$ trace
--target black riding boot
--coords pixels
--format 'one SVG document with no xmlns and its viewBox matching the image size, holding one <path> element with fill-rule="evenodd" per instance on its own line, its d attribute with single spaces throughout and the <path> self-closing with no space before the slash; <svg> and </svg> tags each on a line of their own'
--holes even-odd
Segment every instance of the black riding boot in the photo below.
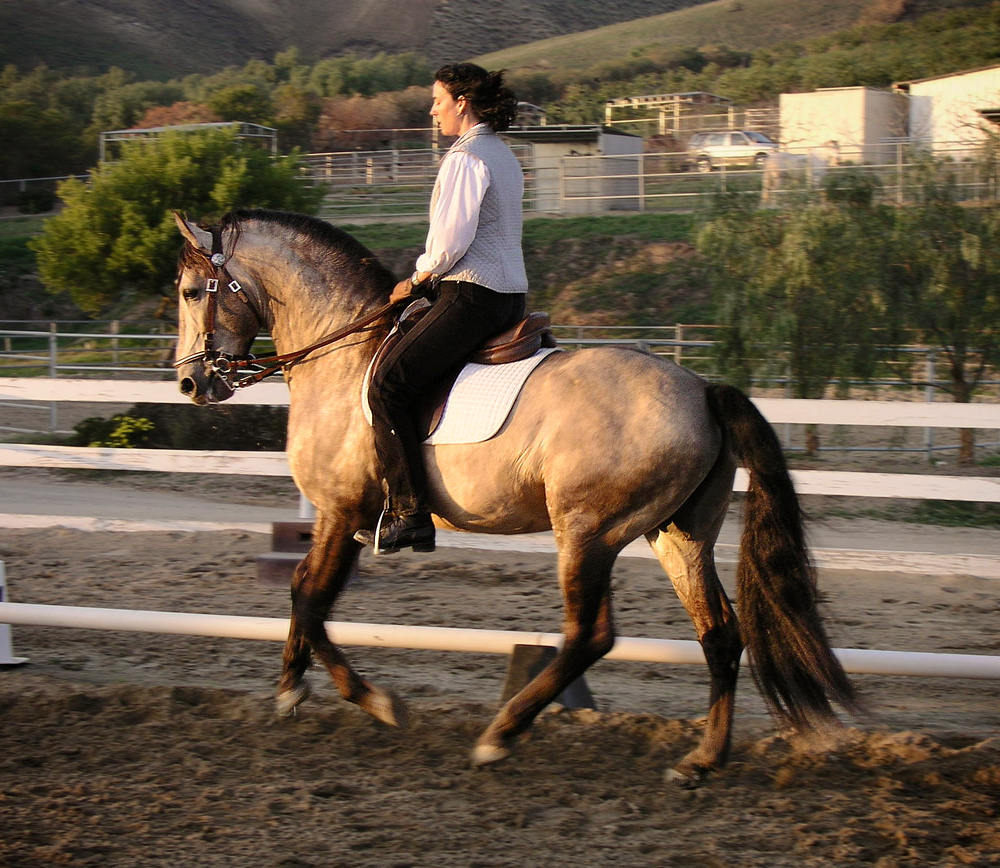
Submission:
<svg viewBox="0 0 1000 868">
<path fill-rule="evenodd" d="M 412 547 L 415 552 L 433 552 L 435 548 L 435 529 L 429 512 L 420 512 L 408 515 L 393 516 L 387 511 L 383 513 L 376 531 L 360 530 L 355 533 L 354 539 L 365 545 L 373 545 L 375 555 L 396 553 L 403 548 Z"/>
</svg>

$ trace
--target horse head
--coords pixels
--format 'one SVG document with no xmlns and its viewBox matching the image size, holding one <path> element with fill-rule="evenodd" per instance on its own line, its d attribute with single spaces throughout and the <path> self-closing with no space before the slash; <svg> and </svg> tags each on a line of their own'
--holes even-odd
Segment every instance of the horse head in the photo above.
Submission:
<svg viewBox="0 0 1000 868">
<path fill-rule="evenodd" d="M 186 242 L 180 257 L 177 282 L 179 303 L 178 338 L 175 361 L 181 391 L 199 405 L 224 401 L 235 393 L 231 378 L 233 360 L 247 358 L 251 346 L 263 324 L 249 295 L 248 276 L 237 269 L 234 254 L 238 232 L 217 227 L 206 231 L 175 212 L 175 220 Z M 238 273 L 241 280 L 236 279 L 230 269 Z"/>
</svg>

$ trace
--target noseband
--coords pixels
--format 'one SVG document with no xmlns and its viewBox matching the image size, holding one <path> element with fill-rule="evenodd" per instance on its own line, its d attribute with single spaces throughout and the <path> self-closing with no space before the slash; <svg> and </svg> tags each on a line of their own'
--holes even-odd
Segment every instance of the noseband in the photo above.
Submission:
<svg viewBox="0 0 1000 868">
<path fill-rule="evenodd" d="M 380 307 L 370 314 L 352 322 L 305 348 L 287 353 L 258 358 L 251 354 L 239 356 L 218 351 L 215 347 L 215 333 L 220 285 L 224 285 L 241 299 L 254 314 L 261 328 L 265 321 L 254 308 L 241 284 L 231 276 L 227 268 L 228 259 L 223 252 L 222 231 L 217 227 L 211 227 L 212 251 L 210 255 L 197 248 L 191 247 L 206 260 L 215 275 L 206 279 L 205 290 L 208 302 L 202 349 L 172 363 L 175 369 L 191 362 L 202 361 L 233 390 L 250 386 L 300 360 L 316 349 L 326 346 L 342 338 L 368 329 L 399 303 L 389 303 Z M 246 369 L 250 375 L 237 379 L 236 374 Z"/>
</svg>

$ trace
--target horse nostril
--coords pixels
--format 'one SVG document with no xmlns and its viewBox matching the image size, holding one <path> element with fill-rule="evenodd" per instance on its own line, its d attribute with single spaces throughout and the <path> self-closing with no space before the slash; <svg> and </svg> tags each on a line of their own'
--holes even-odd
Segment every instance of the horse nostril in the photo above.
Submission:
<svg viewBox="0 0 1000 868">
<path fill-rule="evenodd" d="M 189 396 L 195 392 L 196 387 L 193 378 L 183 378 L 179 383 L 180 390 L 184 395 Z"/>
</svg>

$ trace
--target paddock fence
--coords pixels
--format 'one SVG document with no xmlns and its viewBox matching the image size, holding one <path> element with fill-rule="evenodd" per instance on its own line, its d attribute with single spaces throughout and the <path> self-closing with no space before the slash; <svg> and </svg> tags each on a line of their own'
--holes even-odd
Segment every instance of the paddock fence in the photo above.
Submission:
<svg viewBox="0 0 1000 868">
<path fill-rule="evenodd" d="M 258 452 L 78 448 L 23 444 L 0 444 L 0 465 L 142 471 L 272 475 L 290 475 L 284 453 Z M 288 620 L 173 612 L 157 612 L 37 605 L 0 602 L 0 623 L 281 641 L 288 635 Z M 771 423 L 1000 428 L 1000 404 L 954 405 L 897 402 L 755 399 L 755 403 Z M 512 655 L 520 644 L 560 647 L 561 635 L 421 626 L 329 622 L 326 629 L 339 644 Z M 800 492 L 871 497 L 899 497 L 1000 502 L 1000 478 L 796 471 L 793 475 Z M 0 401 L 44 400 L 125 403 L 144 402 L 187 403 L 172 382 L 12 378 L 0 381 Z M 1000 680 L 1000 657 L 855 649 L 834 649 L 848 673 Z M 624 637 L 618 639 L 607 659 L 703 665 L 704 657 L 698 642 Z M 236 393 L 235 403 L 280 406 L 289 403 L 286 385 L 276 381 Z M 733 488 L 745 491 L 747 479 L 741 472 Z"/>
<path fill-rule="evenodd" d="M 198 636 L 249 640 L 284 641 L 290 628 L 288 619 L 7 603 L 0 603 L 0 623 L 23 625 Z M 519 646 L 560 647 L 564 638 L 559 634 L 347 622 L 326 622 L 327 634 L 340 645 L 439 651 L 513 655 Z M 960 678 L 987 680 L 1000 679 L 1000 657 L 985 655 L 944 654 L 857 649 L 833 649 L 847 673 L 856 674 Z M 618 637 L 605 660 L 671 664 L 705 665 L 704 653 L 697 641 Z"/>
<path fill-rule="evenodd" d="M 0 445 L 0 465 L 101 470 L 239 474 L 267 476 L 291 476 L 284 452 L 212 451 L 78 447 L 8 443 Z M 1000 430 L 1000 404 L 968 404 L 882 401 L 757 398 L 753 401 L 772 425 L 835 425 Z M 793 478 L 800 493 L 879 498 L 909 498 L 1000 503 L 1000 477 L 950 476 L 864 472 L 793 470 Z M 73 402 L 127 404 L 140 403 L 190 403 L 173 381 L 19 378 L 0 379 L 0 402 Z M 228 403 L 252 405 L 288 406 L 288 389 L 283 382 L 262 382 L 250 389 L 239 390 Z M 735 490 L 746 490 L 747 476 L 739 471 Z"/>
<path fill-rule="evenodd" d="M 0 379 L 12 377 L 89 377 L 107 375 L 128 379 L 173 378 L 172 364 L 176 337 L 162 321 L 134 322 L 106 321 L 0 321 Z M 569 349 L 612 345 L 640 347 L 712 379 L 715 369 L 712 350 L 720 325 L 679 323 L 668 325 L 642 326 L 552 326 L 560 345 Z M 941 350 L 931 346 L 913 345 L 903 351 L 913 360 L 904 366 L 913 372 L 915 382 L 898 379 L 896 372 L 888 369 L 869 381 L 847 384 L 856 393 L 935 401 L 947 384 L 939 378 Z M 0 434 L 71 434 L 58 403 L 32 399 L 10 402 L 0 398 Z M 954 437 L 936 441 L 934 428 L 926 427 L 921 440 L 916 434 L 903 443 L 853 445 L 845 435 L 822 445 L 820 451 L 843 452 L 859 451 L 923 452 L 931 462 L 937 454 L 959 448 Z M 791 427 L 786 424 L 780 431 L 786 451 L 796 451 L 804 447 L 793 442 Z M 254 346 L 258 356 L 275 352 L 269 336 L 261 335 Z M 977 448 L 1000 447 L 1000 437 L 993 434 L 977 440 Z M 994 371 L 979 384 L 986 391 L 1000 384 Z M 3 415 L 4 408 L 19 410 L 22 423 L 15 424 Z M 768 385 L 780 390 L 785 384 L 780 377 Z"/>
</svg>

